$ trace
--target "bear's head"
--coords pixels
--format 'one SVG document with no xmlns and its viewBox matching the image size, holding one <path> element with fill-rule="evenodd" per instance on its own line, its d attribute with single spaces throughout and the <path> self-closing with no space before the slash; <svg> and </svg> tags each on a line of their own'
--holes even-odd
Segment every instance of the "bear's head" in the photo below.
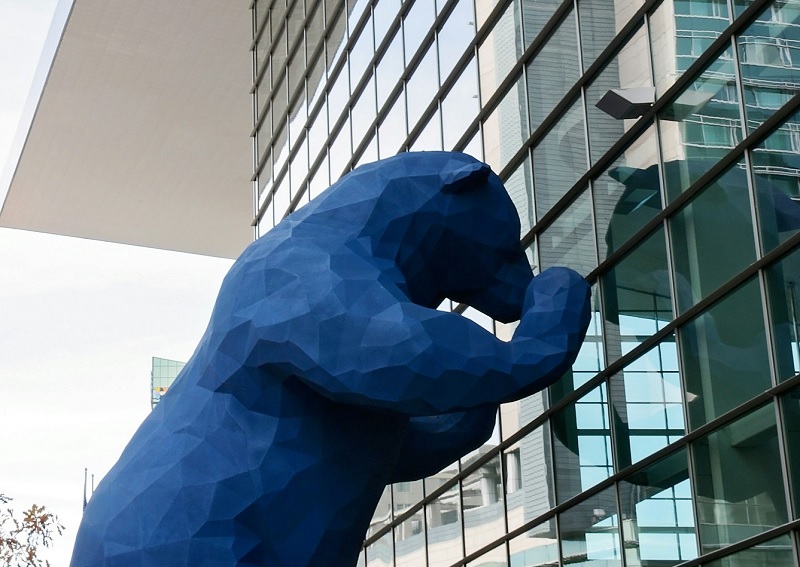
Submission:
<svg viewBox="0 0 800 567">
<path fill-rule="evenodd" d="M 518 214 L 501 181 L 487 165 L 465 154 L 449 152 L 414 152 L 401 154 L 378 163 L 373 173 L 379 176 L 383 187 L 361 235 L 371 238 L 372 254 L 391 257 L 404 275 L 408 296 L 417 303 L 434 308 L 445 298 L 465 303 L 498 320 L 506 322 L 519 319 L 526 289 L 533 276 L 526 256 L 519 243 L 520 225 Z"/>
</svg>

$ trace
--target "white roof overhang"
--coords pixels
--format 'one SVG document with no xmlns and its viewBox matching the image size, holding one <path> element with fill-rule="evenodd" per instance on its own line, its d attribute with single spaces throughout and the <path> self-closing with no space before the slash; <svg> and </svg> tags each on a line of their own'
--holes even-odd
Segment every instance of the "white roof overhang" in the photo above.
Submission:
<svg viewBox="0 0 800 567">
<path fill-rule="evenodd" d="M 252 144 L 249 135 L 253 125 L 249 89 L 252 80 L 251 17 L 247 4 L 228 0 L 75 0 L 0 212 L 0 226 L 224 257 L 236 257 L 253 238 Z"/>
</svg>

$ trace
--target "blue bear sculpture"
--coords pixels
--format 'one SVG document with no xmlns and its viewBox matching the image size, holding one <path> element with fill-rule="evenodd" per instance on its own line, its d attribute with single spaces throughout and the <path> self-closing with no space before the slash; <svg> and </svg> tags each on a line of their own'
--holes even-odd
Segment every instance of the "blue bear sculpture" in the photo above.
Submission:
<svg viewBox="0 0 800 567">
<path fill-rule="evenodd" d="M 354 566 L 367 528 L 385 484 L 432 475 L 490 438 L 498 405 L 537 392 L 559 378 L 574 361 L 589 322 L 589 287 L 583 278 L 568 269 L 551 269 L 534 278 L 519 242 L 519 217 L 499 178 L 485 165 L 462 153 L 408 153 L 358 168 L 247 248 L 224 279 L 207 331 L 177 381 L 141 427 L 91 498 L 77 536 L 72 566 Z M 435 309 L 446 298 L 465 303 L 501 321 L 521 320 L 510 342 L 503 342 L 463 316 Z"/>
</svg>

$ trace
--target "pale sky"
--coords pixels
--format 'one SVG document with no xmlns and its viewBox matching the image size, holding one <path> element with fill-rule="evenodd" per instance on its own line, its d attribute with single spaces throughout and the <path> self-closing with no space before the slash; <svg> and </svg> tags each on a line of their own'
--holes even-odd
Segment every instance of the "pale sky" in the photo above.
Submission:
<svg viewBox="0 0 800 567">
<path fill-rule="evenodd" d="M 207 323 L 219 285 L 231 262 L 226 260 L 0 228 L 0 492 L 11 497 L 19 510 L 33 503 L 43 504 L 59 515 L 67 530 L 47 556 L 54 567 L 67 566 L 81 515 L 84 467 L 99 480 L 115 461 L 135 429 L 150 410 L 149 388 L 151 356 L 184 360 L 190 356 Z M 57 0 L 0 0 L 0 121 L 0 172 L 13 143 Z"/>
</svg>

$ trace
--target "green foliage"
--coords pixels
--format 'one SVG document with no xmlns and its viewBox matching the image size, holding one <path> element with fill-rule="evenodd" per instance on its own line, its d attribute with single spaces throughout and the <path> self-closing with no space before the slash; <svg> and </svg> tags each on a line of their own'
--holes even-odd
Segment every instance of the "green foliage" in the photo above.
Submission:
<svg viewBox="0 0 800 567">
<path fill-rule="evenodd" d="M 62 534 L 64 527 L 59 523 L 58 518 L 43 507 L 33 503 L 30 508 L 22 513 L 22 517 L 18 518 L 11 507 L 6 506 L 12 499 L 0 493 L 0 555 L 0 567 L 50 567 L 49 562 L 40 558 L 38 554 L 41 549 L 50 547 L 54 536 Z"/>
</svg>

